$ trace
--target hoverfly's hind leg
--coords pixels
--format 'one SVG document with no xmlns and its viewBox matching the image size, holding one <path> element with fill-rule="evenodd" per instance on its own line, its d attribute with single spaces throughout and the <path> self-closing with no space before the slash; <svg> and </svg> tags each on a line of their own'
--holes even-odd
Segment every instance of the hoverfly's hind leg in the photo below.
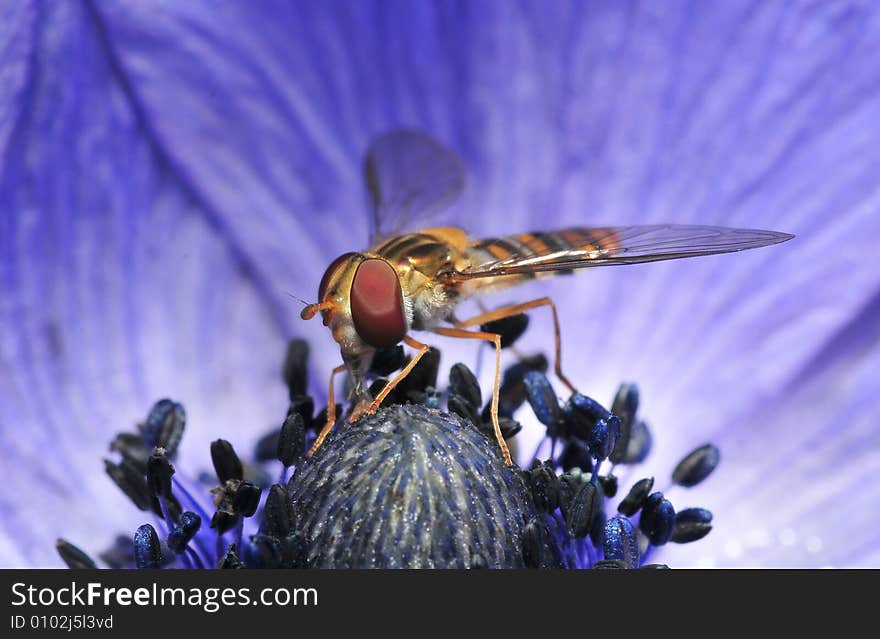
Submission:
<svg viewBox="0 0 880 639">
<path fill-rule="evenodd" d="M 349 420 L 355 423 L 363 414 L 372 414 L 376 412 L 383 401 L 394 389 L 401 381 L 406 378 L 415 367 L 419 361 L 428 351 L 430 347 L 407 336 L 405 336 L 403 340 L 406 344 L 419 351 L 400 372 L 390 380 L 386 384 L 380 392 L 365 409 L 358 405 Z"/>
<path fill-rule="evenodd" d="M 315 441 L 306 456 L 311 457 L 320 447 L 332 429 L 335 423 L 336 407 L 334 392 L 334 378 L 337 374 L 346 370 L 347 366 L 343 364 L 333 369 L 330 378 L 328 392 L 327 420 Z"/>
<path fill-rule="evenodd" d="M 495 347 L 495 370 L 491 406 L 490 410 L 494 433 L 501 450 L 506 465 L 512 466 L 513 464 L 508 447 L 501 433 L 498 417 L 499 394 L 500 390 L 501 350 L 500 335 L 496 333 L 478 332 L 469 331 L 458 328 L 445 328 L 441 327 L 432 329 L 435 333 L 446 336 L 460 338 L 485 340 L 491 342 Z"/>
<path fill-rule="evenodd" d="M 482 313 L 463 322 L 456 323 L 461 328 L 465 328 L 483 324 L 488 322 L 502 319 L 523 313 L 529 310 L 543 306 L 549 306 L 552 314 L 555 342 L 555 359 L 554 368 L 556 376 L 567 386 L 572 393 L 577 392 L 576 388 L 563 373 L 561 369 L 561 343 L 559 323 L 556 307 L 551 298 L 545 297 L 528 302 L 504 306 L 495 310 Z"/>
</svg>

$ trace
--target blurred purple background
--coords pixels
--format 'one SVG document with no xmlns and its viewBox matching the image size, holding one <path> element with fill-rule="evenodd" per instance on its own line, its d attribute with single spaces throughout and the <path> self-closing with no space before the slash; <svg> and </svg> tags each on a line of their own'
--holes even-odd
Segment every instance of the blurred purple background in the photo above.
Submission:
<svg viewBox="0 0 880 639">
<path fill-rule="evenodd" d="M 142 518 L 103 474 L 101 462 L 112 434 L 142 418 L 153 401 L 166 395 L 184 403 L 190 416 L 180 464 L 208 467 L 207 442 L 222 435 L 244 450 L 284 415 L 286 392 L 278 374 L 287 338 L 305 336 L 314 347 L 313 392 L 320 397 L 339 352 L 319 322 L 303 323 L 292 294 L 312 301 L 325 265 L 341 252 L 366 248 L 368 230 L 360 157 L 372 138 L 395 126 L 420 127 L 460 153 L 471 175 L 465 197 L 444 219 L 480 236 L 582 224 L 696 223 L 765 228 L 795 233 L 796 239 L 771 249 L 671 263 L 602 269 L 506 292 L 486 301 L 493 304 L 552 294 L 560 306 L 565 370 L 583 391 L 607 403 L 619 381 L 637 381 L 657 445 L 639 474 L 655 473 L 661 488 L 681 454 L 709 440 L 721 446 L 722 466 L 692 498 L 684 488 L 670 493 L 677 506 L 706 506 L 715 512 L 715 530 L 691 547 L 665 549 L 657 558 L 673 565 L 864 566 L 880 564 L 880 485 L 873 479 L 880 461 L 880 272 L 876 265 L 880 235 L 880 10 L 865 2 L 767 3 L 728 1 L 718 3 L 528 2 L 0 2 L 0 429 L 5 487 L 0 493 L 0 566 L 59 566 L 53 543 L 61 535 L 94 552 Z M 526 352 L 552 348 L 548 318 L 539 309 L 522 344 Z M 477 348 L 437 338 L 445 364 L 475 361 Z M 534 426 L 520 446 L 529 455 L 539 432 Z"/>
</svg>

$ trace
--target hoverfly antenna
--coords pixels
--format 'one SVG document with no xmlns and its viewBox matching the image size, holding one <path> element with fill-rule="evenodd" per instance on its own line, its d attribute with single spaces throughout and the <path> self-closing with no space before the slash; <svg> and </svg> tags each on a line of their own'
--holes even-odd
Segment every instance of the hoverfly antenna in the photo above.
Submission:
<svg viewBox="0 0 880 639">
<path fill-rule="evenodd" d="M 332 309 L 334 305 L 332 301 L 328 300 L 320 303 L 309 304 L 301 311 L 301 318 L 304 320 L 310 320 L 319 312 Z"/>
<path fill-rule="evenodd" d="M 311 304 L 310 303 L 295 295 L 289 291 L 285 291 L 288 296 L 304 305 L 302 306 L 308 306 Z"/>
</svg>

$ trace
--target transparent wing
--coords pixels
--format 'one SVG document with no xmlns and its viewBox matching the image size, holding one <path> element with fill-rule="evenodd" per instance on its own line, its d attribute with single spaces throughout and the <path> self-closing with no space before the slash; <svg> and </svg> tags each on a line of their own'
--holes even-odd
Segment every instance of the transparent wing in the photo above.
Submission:
<svg viewBox="0 0 880 639">
<path fill-rule="evenodd" d="M 372 239 L 374 243 L 390 235 L 396 234 L 416 224 L 426 225 L 427 220 L 453 203 L 462 192 L 465 182 L 465 171 L 457 155 L 425 134 L 414 130 L 400 129 L 385 134 L 375 140 L 367 150 L 364 160 L 364 176 L 372 212 Z"/>
<path fill-rule="evenodd" d="M 792 238 L 790 234 L 773 231 L 692 225 L 647 225 L 623 227 L 580 227 L 551 232 L 538 232 L 477 241 L 471 246 L 473 266 L 452 275 L 457 279 L 465 279 L 569 270 L 590 267 L 640 263 L 740 251 L 776 244 Z"/>
</svg>

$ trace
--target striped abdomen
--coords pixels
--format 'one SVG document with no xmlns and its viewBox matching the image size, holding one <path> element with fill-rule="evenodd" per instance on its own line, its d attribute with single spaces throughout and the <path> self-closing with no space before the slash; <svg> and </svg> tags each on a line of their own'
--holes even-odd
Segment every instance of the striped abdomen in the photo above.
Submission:
<svg viewBox="0 0 880 639">
<path fill-rule="evenodd" d="M 539 272 L 518 274 L 514 276 L 505 276 L 506 283 L 513 284 L 536 277 L 571 272 L 571 268 L 566 266 L 566 262 L 577 262 L 600 256 L 619 245 L 618 234 L 611 228 L 571 228 L 558 231 L 526 233 L 499 238 L 493 238 L 476 241 L 472 245 L 472 270 L 487 271 L 514 265 L 521 266 L 560 263 L 560 269 Z"/>
</svg>

